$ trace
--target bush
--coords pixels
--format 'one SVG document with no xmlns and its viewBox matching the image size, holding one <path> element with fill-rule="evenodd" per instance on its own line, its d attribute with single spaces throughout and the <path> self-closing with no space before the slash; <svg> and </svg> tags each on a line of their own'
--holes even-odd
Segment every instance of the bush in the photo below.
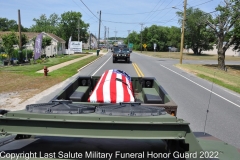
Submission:
<svg viewBox="0 0 240 160">
<path fill-rule="evenodd" d="M 20 62 L 24 62 L 25 59 L 26 61 L 26 53 L 27 55 L 27 59 L 32 58 L 33 54 L 33 50 L 31 50 L 23 49 L 22 52 L 19 52 L 19 49 L 15 50 L 14 50 L 12 58 L 14 59 L 18 59 Z"/>
<path fill-rule="evenodd" d="M 37 63 L 39 64 L 43 62 L 42 61 L 41 59 L 37 59 L 36 62 Z"/>
</svg>

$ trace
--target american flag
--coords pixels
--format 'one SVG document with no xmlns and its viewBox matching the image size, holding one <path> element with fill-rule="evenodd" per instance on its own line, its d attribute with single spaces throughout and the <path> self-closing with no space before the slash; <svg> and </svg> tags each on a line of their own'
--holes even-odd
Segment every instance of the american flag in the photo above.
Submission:
<svg viewBox="0 0 240 160">
<path fill-rule="evenodd" d="M 91 95 L 88 100 L 90 102 L 97 103 L 95 102 L 102 103 L 111 103 L 130 102 L 134 102 L 134 98 L 133 94 L 131 78 L 128 74 L 123 71 L 115 69 L 111 70 L 108 70 L 104 72 L 94 89 Z"/>
</svg>

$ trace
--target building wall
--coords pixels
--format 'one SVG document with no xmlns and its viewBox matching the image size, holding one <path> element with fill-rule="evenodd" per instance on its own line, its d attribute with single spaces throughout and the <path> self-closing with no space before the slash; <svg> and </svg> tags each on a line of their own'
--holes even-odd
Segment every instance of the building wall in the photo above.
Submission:
<svg viewBox="0 0 240 160">
<path fill-rule="evenodd" d="M 49 38 L 52 38 L 51 45 L 46 47 L 45 50 L 46 56 L 50 57 L 51 56 L 61 54 L 65 54 L 66 50 L 65 47 L 65 43 L 58 43 L 57 40 L 56 40 L 51 37 Z M 34 50 L 33 41 L 34 40 L 30 40 L 28 44 L 27 42 L 27 49 Z M 44 32 L 43 34 L 43 37 L 47 36 Z M 42 55 L 44 52 L 45 51 L 42 51 Z"/>
<path fill-rule="evenodd" d="M 82 43 L 83 45 L 83 47 L 81 48 L 85 49 L 89 49 L 91 43 L 91 49 L 97 49 L 97 40 L 94 35 L 93 37 L 91 33 L 91 42 L 89 45 L 90 37 L 88 39 L 87 43 Z"/>
</svg>

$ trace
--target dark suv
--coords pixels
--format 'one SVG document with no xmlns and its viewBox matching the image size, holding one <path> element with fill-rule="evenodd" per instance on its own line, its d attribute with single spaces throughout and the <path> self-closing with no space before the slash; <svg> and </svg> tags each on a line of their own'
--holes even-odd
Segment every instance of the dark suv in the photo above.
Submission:
<svg viewBox="0 0 240 160">
<path fill-rule="evenodd" d="M 119 60 L 124 60 L 129 63 L 130 63 L 130 55 L 131 51 L 127 48 L 120 48 L 116 47 L 115 49 L 114 47 L 113 54 L 113 63 L 114 63 Z"/>
</svg>

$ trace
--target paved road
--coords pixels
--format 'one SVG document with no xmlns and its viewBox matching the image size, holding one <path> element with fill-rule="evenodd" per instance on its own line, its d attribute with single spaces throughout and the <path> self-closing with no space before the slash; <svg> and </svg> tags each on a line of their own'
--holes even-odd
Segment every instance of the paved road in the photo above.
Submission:
<svg viewBox="0 0 240 160">
<path fill-rule="evenodd" d="M 132 53 L 131 58 L 131 63 L 127 64 L 122 62 L 112 64 L 111 54 L 104 55 L 106 56 L 93 65 L 88 67 L 80 72 L 81 75 L 101 75 L 106 69 L 121 69 L 127 72 L 132 76 L 138 76 L 132 64 L 136 63 L 143 73 L 145 77 L 155 77 L 176 103 L 178 106 L 178 117 L 190 122 L 190 125 L 193 131 L 204 131 L 204 126 L 206 132 L 228 143 L 240 148 L 240 108 L 240 95 L 226 89 L 190 74 L 175 67 L 174 64 L 180 63 L 178 60 L 170 59 L 164 58 L 166 59 L 155 58 L 136 53 Z M 205 63 L 209 64 L 216 63 L 216 61 L 198 61 L 199 64 Z M 188 60 L 183 63 L 195 63 L 197 62 Z M 239 64 L 239 62 L 226 62 L 230 64 Z M 209 106 L 208 116 L 207 111 Z M 207 125 L 205 127 L 205 120 Z M 207 115 L 207 121 L 206 120 L 206 115 Z"/>
<path fill-rule="evenodd" d="M 190 126 L 194 132 L 203 132 L 208 106 L 209 110 L 206 123 L 206 132 L 228 143 L 240 148 L 240 104 L 240 95 L 208 82 L 208 81 L 199 78 L 185 72 L 173 66 L 178 63 L 179 60 L 155 58 L 136 53 L 131 53 L 131 63 L 127 64 L 122 62 L 112 63 L 111 53 L 109 53 L 94 63 L 85 68 L 72 78 L 68 79 L 65 83 L 62 84 L 60 88 L 55 91 L 48 96 L 43 97 L 39 102 L 48 102 L 53 97 L 75 77 L 79 75 L 96 75 L 100 76 L 105 70 L 112 69 L 120 69 L 125 71 L 132 76 L 139 76 L 133 66 L 134 62 L 140 69 L 145 77 L 155 77 L 168 93 L 178 106 L 178 117 L 190 122 Z M 71 142 L 64 146 L 73 146 L 84 147 L 78 143 L 81 141 L 88 145 L 86 139 L 62 138 L 57 138 L 53 139 L 47 137 L 40 141 L 32 143 L 32 147 L 37 144 L 47 142 L 45 141 L 56 143 L 60 141 L 69 141 Z M 141 148 L 140 150 L 150 150 L 159 145 L 158 144 L 151 146 L 153 142 L 142 142 L 122 141 L 120 142 L 123 146 L 128 145 L 132 146 L 132 148 L 137 147 L 142 145 L 146 145 L 146 148 Z M 96 140 L 96 147 L 91 149 L 101 148 L 101 150 L 106 150 L 101 146 L 102 140 Z M 184 61 L 184 63 L 197 63 L 194 61 Z M 103 143 L 114 143 L 116 142 L 107 140 Z M 205 63 L 203 62 L 196 62 L 199 63 Z M 232 63 L 238 63 L 237 61 Z M 27 145 L 27 142 L 23 143 Z"/>
</svg>

